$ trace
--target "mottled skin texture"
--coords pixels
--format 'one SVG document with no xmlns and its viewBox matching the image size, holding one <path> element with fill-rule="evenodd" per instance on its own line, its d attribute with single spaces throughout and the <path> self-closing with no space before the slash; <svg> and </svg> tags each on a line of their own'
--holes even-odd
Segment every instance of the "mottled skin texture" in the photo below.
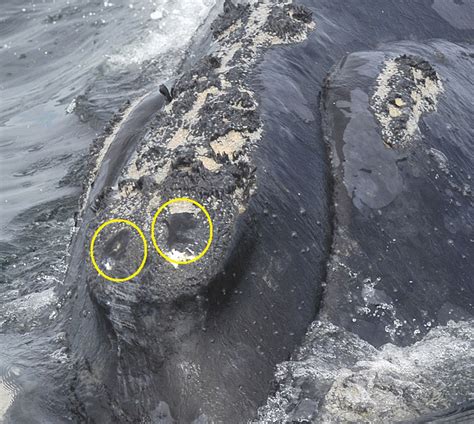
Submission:
<svg viewBox="0 0 474 424">
<path fill-rule="evenodd" d="M 333 243 L 333 254 L 328 266 L 328 287 L 321 315 L 377 345 L 391 341 L 403 345 L 416 340 L 434 326 L 446 324 L 449 319 L 468 319 L 473 313 L 472 263 L 469 259 L 472 228 L 473 200 L 470 191 L 462 188 L 469 186 L 469 177 L 464 172 L 464 136 L 459 133 L 448 134 L 448 111 L 458 110 L 458 119 L 464 123 L 469 112 L 463 110 L 464 96 L 473 91 L 467 86 L 460 101 L 455 100 L 448 73 L 436 52 L 443 52 L 444 57 L 460 56 L 464 49 L 451 45 L 452 52 L 441 44 L 430 45 L 396 46 L 384 54 L 355 53 L 346 58 L 328 79 L 323 101 L 327 142 L 331 148 L 335 179 L 334 199 L 337 225 Z M 434 98 L 432 108 L 420 116 L 427 123 L 410 138 L 399 135 L 400 144 L 384 145 L 387 129 L 378 123 L 370 104 L 377 85 L 374 79 L 384 67 L 384 61 L 389 57 L 395 57 L 395 64 L 411 75 L 411 69 L 425 69 L 433 79 L 445 81 L 447 91 Z M 394 83 L 389 98 L 409 96 L 413 91 L 413 81 L 401 76 L 405 84 Z M 421 53 L 425 58 L 412 56 L 408 66 L 406 56 L 395 55 L 401 49 L 417 54 Z M 436 159 L 435 152 L 451 156 L 445 164 Z M 391 129 L 404 126 L 405 120 L 387 123 Z M 416 83 L 424 86 L 424 78 L 420 76 Z M 364 74 L 357 72 L 365 66 Z M 457 72 L 464 73 L 466 69 L 460 68 Z"/>
<path fill-rule="evenodd" d="M 252 267 L 249 257 L 256 254 L 258 219 L 255 208 L 249 211 L 249 200 L 258 189 L 254 152 L 263 130 L 257 97 L 249 84 L 250 71 L 271 45 L 301 41 L 312 28 L 309 12 L 286 4 L 275 5 L 265 2 L 252 6 L 233 6 L 227 1 L 224 15 L 212 26 L 219 46 L 178 79 L 172 91 L 171 103 L 155 114 L 118 175 L 108 154 L 117 144 L 118 136 L 93 154 L 89 181 L 94 181 L 92 189 L 87 191 L 83 201 L 82 225 L 76 237 L 72 255 L 76 258 L 100 223 L 116 217 L 131 219 L 149 235 L 152 216 L 161 204 L 170 199 L 180 197 L 195 199 L 207 208 L 214 224 L 214 239 L 211 248 L 202 260 L 188 265 L 176 267 L 159 257 L 152 247 L 145 268 L 139 276 L 126 283 L 112 284 L 97 275 L 88 262 L 71 261 L 69 276 L 79 288 L 72 314 L 74 318 L 68 333 L 71 349 L 75 354 L 75 369 L 71 382 L 73 411 L 80 419 L 95 422 L 148 422 L 167 415 L 164 400 L 179 423 L 206 417 L 214 422 L 236 423 L 251 417 L 268 392 L 273 366 L 287 356 L 315 312 L 317 291 L 297 290 L 288 295 L 290 281 L 281 277 L 274 267 L 270 252 L 259 252 L 261 262 Z M 122 277 L 137 268 L 143 253 L 136 236 L 119 226 L 110 228 L 95 253 L 108 268 L 109 275 Z M 301 300 L 309 300 L 307 311 L 288 325 L 288 331 L 281 336 L 275 329 L 284 325 Z M 190 222 L 174 235 L 186 240 L 200 236 Z M 276 307 L 284 298 L 295 306 L 282 313 Z M 233 297 L 242 292 L 247 302 L 240 310 L 230 305 L 241 302 Z M 183 214 L 168 221 L 168 229 L 187 217 Z M 115 178 L 106 177 L 113 170 Z M 282 346 L 275 347 L 277 338 Z"/>
<path fill-rule="evenodd" d="M 279 365 L 276 373 L 277 389 L 260 411 L 258 423 L 317 422 L 327 423 L 342 422 L 469 422 L 473 414 L 471 395 L 474 385 L 472 346 L 474 342 L 474 298 L 472 248 L 474 202 L 470 187 L 470 167 L 473 157 L 472 145 L 465 141 L 473 138 L 470 101 L 474 93 L 474 86 L 463 84 L 472 66 L 471 48 L 444 41 L 419 42 L 405 41 L 381 46 L 378 50 L 354 52 L 342 58 L 327 77 L 321 100 L 325 141 L 330 149 L 334 180 L 334 233 L 325 291 L 317 320 L 309 329 L 305 340 L 288 361 Z M 432 79 L 442 81 L 444 89 L 418 118 L 419 130 L 397 143 L 386 143 L 384 123 L 403 131 L 406 121 L 378 121 L 372 105 L 388 61 L 392 61 L 402 68 L 388 86 L 387 107 L 394 98 L 409 98 L 416 84 L 425 85 L 424 78 L 411 79 L 411 69 L 426 69 Z M 454 115 L 458 124 L 455 130 L 449 125 Z"/>
<path fill-rule="evenodd" d="M 345 83 L 361 82 L 357 90 L 336 92 L 338 116 L 326 135 L 338 140 L 338 155 L 346 160 L 344 166 L 335 166 L 335 236 L 321 321 L 314 324 L 286 376 L 269 409 L 269 423 L 320 420 L 321 402 L 337 372 L 342 374 L 325 403 L 330 422 L 337 422 L 341 410 L 354 421 L 387 422 L 387 413 L 398 415 L 386 400 L 394 395 L 417 416 L 428 402 L 440 411 L 469 393 L 472 348 L 443 358 L 446 348 L 468 345 L 469 327 L 452 323 L 424 336 L 430 326 L 469 315 L 472 295 L 470 245 L 465 243 L 472 224 L 470 176 L 472 165 L 472 57 L 472 2 L 453 0 L 357 0 L 357 8 L 348 0 L 299 0 L 312 9 L 317 29 L 304 42 L 266 50 L 272 44 L 303 40 L 311 20 L 307 10 L 279 3 L 277 8 L 266 2 L 250 9 L 225 2 L 226 14 L 213 25 L 219 46 L 198 63 L 179 79 L 164 112 L 158 113 L 165 99 L 156 92 L 137 106 L 123 109 L 94 145 L 66 281 L 59 285 L 58 315 L 41 341 L 29 343 L 23 354 L 39 356 L 41 366 L 22 377 L 26 383 L 8 412 L 11 423 L 120 422 L 189 422 L 200 416 L 199 422 L 245 422 L 270 391 L 274 367 L 297 345 L 318 307 L 327 256 L 330 215 L 327 203 L 329 164 L 325 153 L 318 96 L 332 67 L 351 52 L 377 66 L 370 82 L 358 79 L 373 68 L 364 66 Z M 154 209 L 179 193 L 202 198 L 219 224 L 219 240 L 201 268 L 189 273 L 169 266 L 152 253 L 142 278 L 120 287 L 99 280 L 90 266 L 86 252 L 93 230 L 104 220 L 118 215 L 134 219 L 147 232 Z M 367 109 L 388 51 L 392 57 L 424 58 L 442 77 L 451 74 L 438 103 L 438 113 L 422 113 L 419 129 L 403 149 L 388 149 L 374 118 L 367 127 Z M 425 373 L 402 373 L 397 365 L 379 374 L 377 361 L 354 366 L 355 361 L 378 355 L 376 346 L 395 342 L 403 360 L 419 338 L 441 343 L 418 363 Z M 130 232 L 120 232 L 107 249 L 126 271 L 141 258 L 140 247 L 128 252 Z M 346 126 L 347 114 L 354 110 L 363 115 Z M 395 48 L 380 45 L 406 39 Z M 52 346 L 58 347 L 54 357 L 46 358 Z M 437 339 L 448 328 L 448 338 Z M 406 105 L 409 93 L 400 93 Z M 472 402 L 465 415 L 472 416 Z"/>
<path fill-rule="evenodd" d="M 302 40 L 309 21 L 307 12 L 283 4 L 273 7 L 265 3 L 255 9 L 226 5 L 227 15 L 213 26 L 221 47 L 202 60 L 177 82 L 171 103 L 152 120 L 133 157 L 124 168 L 116 188 L 101 187 L 92 212 L 87 208 L 72 257 L 69 278 L 78 289 L 72 292 L 73 308 L 68 334 L 73 360 L 70 397 L 72 416 L 78 421 L 102 422 L 171 421 L 170 414 L 179 422 L 190 422 L 196 418 L 228 423 L 245 421 L 266 398 L 274 364 L 286 358 L 318 305 L 317 287 L 324 275 L 315 271 L 311 249 L 325 238 L 311 226 L 329 215 L 315 216 L 310 206 L 295 214 L 287 205 L 294 204 L 298 191 L 282 177 L 277 188 L 264 175 L 278 176 L 278 169 L 266 169 L 267 156 L 258 164 L 253 148 L 270 133 L 272 140 L 295 143 L 274 161 L 282 168 L 290 158 L 300 157 L 297 172 L 305 161 L 313 167 L 326 162 L 323 153 L 315 161 L 305 141 L 322 144 L 317 96 L 329 68 L 349 51 L 369 50 L 382 41 L 406 38 L 407 26 L 414 38 L 436 37 L 448 33 L 460 39 L 466 35 L 440 23 L 434 12 L 425 13 L 430 2 L 362 2 L 358 9 L 345 2 L 307 0 L 321 17 L 321 30 L 306 43 L 293 44 L 291 48 L 272 50 L 256 90 L 247 84 L 267 47 L 273 44 Z M 106 285 L 88 268 L 82 251 L 93 231 L 102 221 L 116 215 L 130 215 L 146 231 L 155 209 L 167 199 L 185 194 L 205 203 L 217 224 L 216 243 L 204 262 L 186 269 L 173 267 L 152 255 L 140 279 L 123 286 Z M 340 325 L 378 344 L 386 342 L 385 321 L 353 320 L 356 304 L 362 300 L 357 279 L 347 278 L 344 267 L 329 276 L 333 285 L 327 292 L 324 312 Z M 260 245 L 297 221 L 302 215 L 308 218 L 298 235 L 273 239 L 270 250 L 259 251 Z M 366 259 L 387 247 L 372 243 L 365 253 L 356 250 L 349 267 L 372 264 Z M 291 175 L 301 186 L 327 187 L 326 179 L 311 178 L 307 169 Z M 135 265 L 141 255 L 139 251 L 126 254 L 122 262 Z M 372 215 L 357 215 L 364 228 L 374 228 Z M 394 331 L 394 339 L 401 344 L 411 340 L 409 331 L 401 335 Z M 421 13 L 426 19 L 413 25 L 406 13 Z M 429 301 L 430 312 L 440 305 L 443 292 Z M 263 186 L 274 190 L 262 202 L 259 196 Z M 404 204 L 391 215 L 394 221 L 407 210 Z M 387 263 L 397 276 L 399 262 L 387 259 Z M 303 258 L 296 266 L 284 267 L 298 254 Z M 352 213 L 351 199 L 345 193 L 344 206 Z M 392 193 L 386 190 L 381 203 L 391 202 Z M 281 126 L 281 120 L 291 118 L 295 126 Z M 304 246 L 299 243 L 307 235 L 314 242 Z M 270 125 L 260 132 L 262 115 Z M 370 25 L 384 15 L 384 26 Z M 417 295 L 423 294 L 427 284 L 419 283 Z M 418 307 L 418 302 L 407 303 L 410 312 Z M 280 217 L 270 209 L 280 203 Z M 395 159 L 389 162 L 390 168 L 400 165 Z M 427 159 L 424 152 L 413 161 Z M 417 217 L 425 212 L 415 206 Z M 396 54 L 407 53 L 402 46 Z M 297 34 L 285 34 L 296 28 Z M 388 155 L 399 158 L 397 151 Z M 337 185 L 344 179 L 336 176 Z"/>
</svg>

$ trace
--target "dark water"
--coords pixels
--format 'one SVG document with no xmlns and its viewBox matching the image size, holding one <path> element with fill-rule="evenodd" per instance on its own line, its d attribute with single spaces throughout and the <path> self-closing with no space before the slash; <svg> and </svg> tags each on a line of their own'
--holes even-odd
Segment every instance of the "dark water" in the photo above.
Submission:
<svg viewBox="0 0 474 424">
<path fill-rule="evenodd" d="M 58 182 L 88 146 L 95 134 L 126 99 L 147 91 L 154 85 L 171 77 L 181 62 L 189 41 L 215 1 L 192 2 L 186 1 L 143 1 L 102 2 L 96 1 L 44 1 L 40 2 L 18 1 L 3 3 L 0 25 L 1 47 L 0 51 L 1 75 L 0 133 L 2 185 L 2 212 L 1 233 L 4 238 L 8 235 L 8 223 L 20 212 L 31 206 L 67 196 L 74 192 L 68 187 L 58 188 Z"/>
<path fill-rule="evenodd" d="M 18 391 L 29 392 L 41 380 L 35 367 L 41 364 L 61 362 L 63 353 L 55 351 L 55 341 L 62 337 L 53 331 L 59 305 L 53 289 L 62 283 L 67 261 L 66 254 L 81 186 L 86 157 L 90 144 L 113 114 L 127 100 L 132 100 L 154 90 L 174 75 L 185 59 L 192 57 L 188 47 L 199 35 L 198 29 L 211 19 L 219 2 L 212 0 L 132 0 L 126 1 L 9 0 L 2 2 L 0 21 L 0 327 L 0 420 Z M 52 324 L 51 333 L 44 332 L 45 324 Z"/>
</svg>

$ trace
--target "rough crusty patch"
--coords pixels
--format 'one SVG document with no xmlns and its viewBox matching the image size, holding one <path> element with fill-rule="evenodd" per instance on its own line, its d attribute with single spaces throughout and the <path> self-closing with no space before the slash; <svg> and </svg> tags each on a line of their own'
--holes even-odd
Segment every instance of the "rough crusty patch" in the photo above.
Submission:
<svg viewBox="0 0 474 424">
<path fill-rule="evenodd" d="M 427 61 L 414 56 L 403 55 L 396 58 L 387 60 L 381 73 L 377 79 L 377 85 L 371 100 L 371 106 L 380 125 L 384 142 L 390 147 L 402 147 L 411 141 L 419 132 L 419 121 L 423 114 L 436 111 L 438 98 L 443 89 L 442 83 L 437 73 Z"/>
</svg>

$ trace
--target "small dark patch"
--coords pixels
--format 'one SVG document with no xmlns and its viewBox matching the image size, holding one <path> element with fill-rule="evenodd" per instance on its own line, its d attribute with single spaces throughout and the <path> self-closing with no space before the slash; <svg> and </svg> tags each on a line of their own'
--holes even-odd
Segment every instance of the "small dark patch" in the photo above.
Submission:
<svg viewBox="0 0 474 424">
<path fill-rule="evenodd" d="M 291 5 L 286 5 L 282 8 L 278 7 L 273 8 L 263 29 L 275 35 L 282 39 L 287 39 L 302 33 L 305 29 L 306 24 L 312 22 L 312 12 L 303 6 L 296 7 L 290 4 Z"/>
<path fill-rule="evenodd" d="M 168 235 L 167 244 L 170 249 L 174 248 L 177 244 L 184 244 L 184 245 L 193 243 L 194 239 L 191 230 L 196 229 L 198 225 L 198 221 L 192 213 L 176 213 L 171 215 L 166 219 L 166 224 L 168 228 Z"/>
<path fill-rule="evenodd" d="M 116 234 L 111 237 L 104 245 L 103 252 L 108 256 L 116 260 L 123 258 L 127 251 L 127 249 L 130 239 L 130 231 L 127 229 L 122 229 Z"/>
<path fill-rule="evenodd" d="M 221 35 L 228 29 L 240 18 L 248 12 L 248 5 L 244 5 L 240 4 L 236 5 L 230 0 L 225 0 L 223 8 L 223 14 L 220 14 L 211 26 L 211 29 L 214 37 L 217 38 Z"/>
<path fill-rule="evenodd" d="M 173 100 L 173 98 L 170 92 L 166 86 L 167 85 L 161 84 L 159 87 L 159 92 L 165 97 L 169 104 L 172 100 Z"/>
</svg>

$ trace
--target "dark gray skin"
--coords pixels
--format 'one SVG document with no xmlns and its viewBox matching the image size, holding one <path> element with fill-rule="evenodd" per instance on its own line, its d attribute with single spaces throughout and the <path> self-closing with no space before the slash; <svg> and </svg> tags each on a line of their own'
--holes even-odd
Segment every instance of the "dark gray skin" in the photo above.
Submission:
<svg viewBox="0 0 474 424">
<path fill-rule="evenodd" d="M 320 75 L 321 105 L 314 108 L 320 109 L 324 140 L 333 156 L 334 235 L 325 291 L 318 318 L 324 323 L 337 324 L 336 330 L 308 332 L 308 339 L 294 355 L 294 362 L 277 379 L 281 386 L 277 391 L 277 400 L 282 400 L 281 413 L 288 421 L 319 422 L 328 391 L 334 381 L 330 370 L 359 370 L 358 361 L 368 361 L 372 350 L 386 342 L 405 346 L 421 339 L 432 328 L 452 320 L 471 325 L 473 314 L 472 218 L 473 202 L 471 190 L 472 144 L 473 133 L 471 124 L 473 85 L 467 82 L 472 68 L 472 45 L 461 41 L 472 38 L 473 31 L 458 31 L 439 18 L 429 2 L 411 2 L 409 10 L 405 2 L 377 3 L 376 22 L 370 28 L 349 24 L 352 20 L 360 22 L 367 18 L 366 10 L 375 4 L 363 1 L 356 9 L 347 4 L 338 8 L 337 23 L 348 22 L 348 34 L 334 30 L 333 2 L 315 5 L 312 11 L 319 14 L 321 24 L 306 46 L 298 46 L 285 54 L 273 53 L 266 68 L 272 79 L 265 82 L 271 91 L 288 67 L 309 68 Z M 444 85 L 444 92 L 438 95 L 437 111 L 423 113 L 419 122 L 420 132 L 403 146 L 390 147 L 383 141 L 382 130 L 370 103 L 385 60 L 404 55 L 416 56 L 420 65 L 425 61 L 436 70 Z M 414 408 L 408 396 L 405 404 L 411 406 L 397 415 L 403 417 L 425 415 L 421 422 L 466 422 L 472 414 L 472 404 L 466 403 L 473 389 L 474 380 L 469 360 L 439 361 L 439 366 L 431 370 L 434 377 L 444 372 L 435 404 Z M 377 399 L 370 386 L 360 385 L 362 396 L 351 396 L 356 390 L 349 384 L 346 390 L 339 379 L 340 387 L 329 401 L 334 409 L 331 422 L 337 421 L 337 411 L 353 411 L 351 422 L 365 422 L 368 414 L 359 406 Z M 395 37 L 403 41 L 406 31 L 420 39 L 441 37 L 445 39 L 426 42 L 405 41 L 374 46 L 382 39 Z M 396 372 L 381 385 L 389 393 L 404 392 Z M 393 98 L 410 96 L 411 85 L 401 81 Z M 297 72 L 292 87 L 299 87 L 307 74 Z M 411 16 L 424 16 L 414 27 L 406 15 L 408 10 Z M 392 421 L 381 413 L 373 422 Z M 434 388 L 423 382 L 420 386 L 429 393 Z M 394 305 L 394 316 L 389 308 L 382 314 L 385 305 Z M 311 103 L 306 94 L 294 95 Z M 333 54 L 340 55 L 336 63 L 330 61 Z M 268 401 L 274 412 L 280 407 Z M 446 405 L 453 405 L 452 411 L 444 411 Z M 350 49 L 356 52 L 348 55 L 343 50 Z M 370 289 L 371 283 L 376 283 L 374 293 Z M 288 98 L 292 91 L 283 89 Z"/>
<path fill-rule="evenodd" d="M 467 320 L 474 314 L 473 264 L 471 260 L 474 205 L 470 189 L 469 164 L 472 159 L 472 152 L 466 143 L 474 134 L 468 123 L 470 119 L 469 100 L 474 94 L 473 85 L 459 85 L 469 73 L 469 48 L 434 41 L 426 44 L 404 42 L 388 46 L 382 51 L 352 53 L 338 65 L 327 81 L 323 99 L 325 134 L 332 151 L 335 179 L 335 199 L 338 230 L 334 237 L 327 290 L 321 315 L 338 325 L 360 335 L 376 346 L 389 342 L 405 345 L 413 343 L 434 326 L 444 325 L 450 320 Z M 440 80 L 443 89 L 436 97 L 436 111 L 424 112 L 419 123 L 420 129 L 403 144 L 390 146 L 383 142 L 383 131 L 374 114 L 372 97 L 377 85 L 375 79 L 383 69 L 383 62 L 394 57 L 402 75 L 393 80 L 394 88 L 387 101 L 407 96 L 406 111 L 410 109 L 409 101 L 414 85 L 410 81 L 414 69 L 427 69 L 425 75 L 435 72 L 434 81 Z M 389 126 L 392 131 L 403 131 L 405 120 L 395 119 Z M 458 130 L 453 132 L 449 124 L 451 113 L 456 115 Z M 394 309 L 384 310 L 382 306 L 392 304 Z"/>
<path fill-rule="evenodd" d="M 305 328 L 314 316 L 320 293 L 319 282 L 324 271 L 323 262 L 327 254 L 329 227 L 322 214 L 329 199 L 325 197 L 318 208 L 306 212 L 306 203 L 295 197 L 292 208 L 273 195 L 282 188 L 265 169 L 273 165 L 268 157 L 252 152 L 251 163 L 224 155 L 212 156 L 222 166 L 217 174 L 205 168 L 191 148 L 178 148 L 170 153 L 165 150 L 167 135 L 179 121 L 181 110 L 190 110 L 194 96 L 207 87 L 220 87 L 219 62 L 209 55 L 180 78 L 175 86 L 176 98 L 170 105 L 176 116 L 159 115 L 156 123 L 148 125 L 135 144 L 138 172 L 152 159 L 153 164 L 169 157 L 172 169 L 159 186 L 153 177 L 145 175 L 136 181 L 129 180 L 122 168 L 128 164 L 131 152 L 124 129 L 138 126 L 133 116 L 144 116 L 142 112 L 133 113 L 125 120 L 102 161 L 82 217 L 82 225 L 73 244 L 68 278 L 74 288 L 68 337 L 75 363 L 71 378 L 71 410 L 78 420 L 98 423 L 173 420 L 185 423 L 200 419 L 226 423 L 239 423 L 252 418 L 270 390 L 275 365 L 286 359 L 304 334 Z M 185 195 L 206 205 L 214 223 L 214 241 L 206 256 L 198 262 L 176 268 L 162 259 L 151 246 L 146 266 L 137 278 L 122 284 L 111 283 L 96 274 L 84 251 L 94 231 L 102 222 L 115 217 L 133 219 L 149 237 L 150 219 L 158 205 L 146 212 L 152 199 L 158 193 L 162 201 Z M 231 84 L 223 102 L 212 103 L 210 97 L 199 113 L 193 134 L 212 141 L 219 140 L 230 132 L 257 132 L 260 126 L 260 108 L 254 108 L 254 100 L 239 88 L 244 74 L 237 66 L 226 75 Z M 102 242 L 97 243 L 96 256 L 101 265 L 108 258 L 119 264 L 112 270 L 122 276 L 133 271 L 142 258 L 141 244 L 134 233 L 117 227 L 107 233 Z M 189 215 L 176 213 L 167 223 L 169 245 L 203 237 Z M 300 11 L 301 20 L 289 18 L 289 7 L 283 15 L 276 9 L 267 22 L 269 33 L 295 34 L 308 23 L 308 16 Z M 249 8 L 226 6 L 232 18 L 214 26 L 215 34 L 221 34 L 237 19 L 248 20 Z M 115 194 L 127 189 L 139 199 L 124 206 Z M 161 125 L 166 133 L 148 150 L 154 125 Z M 242 189 L 244 213 L 237 210 L 235 192 Z M 228 103 L 235 104 L 231 117 L 227 116 Z M 294 194 L 307 191 L 303 186 L 296 185 Z M 251 196 L 256 179 L 259 183 L 256 193 Z"/>
<path fill-rule="evenodd" d="M 99 196 L 109 187 L 112 187 L 117 183 L 120 173 L 136 147 L 138 140 L 143 134 L 145 126 L 165 103 L 162 93 L 152 93 L 143 98 L 127 118 L 125 124 L 121 126 L 105 156 L 100 165 L 100 170 L 91 185 L 91 191 L 88 197 L 86 208 L 90 207 L 94 208 L 94 204 L 101 202 Z M 100 141 L 96 141 L 95 145 L 100 144 Z"/>
<path fill-rule="evenodd" d="M 465 32 L 440 21 L 427 2 L 389 2 L 379 5 L 386 13 L 377 17 L 381 25 L 360 25 L 369 19 L 365 10 L 373 8 L 373 3 L 364 1 L 355 9 L 345 2 L 307 0 L 307 4 L 321 17 L 318 29 L 306 43 L 275 49 L 268 53 L 260 67 L 245 75 L 252 83 L 260 102 L 256 115 L 249 106 L 239 113 L 227 107 L 235 96 L 241 106 L 253 101 L 238 91 L 231 91 L 227 102 L 212 104 L 204 115 L 202 133 L 211 139 L 232 129 L 210 119 L 211 113 L 228 110 L 232 113 L 229 126 L 242 124 L 256 132 L 262 121 L 266 130 L 250 167 L 231 164 L 224 158 L 214 158 L 223 165 L 223 173 L 217 176 L 206 171 L 188 150 L 173 153 L 173 169 L 160 189 L 163 201 L 183 194 L 200 201 L 212 194 L 224 203 L 221 209 L 231 214 L 230 220 L 212 210 L 216 231 L 216 240 L 204 261 L 175 271 L 151 250 L 149 260 L 139 279 L 119 286 L 105 281 L 91 269 L 87 249 L 93 231 L 105 220 L 114 217 L 114 201 L 108 187 L 129 184 L 146 198 L 159 190 L 152 180 L 145 177 L 134 183 L 124 180 L 121 174 L 133 151 L 138 150 L 152 125 L 172 128 L 177 119 L 159 118 L 153 123 L 154 108 L 142 110 L 144 120 L 129 126 L 128 134 L 144 129 L 124 156 L 119 154 L 127 137 L 117 135 L 113 165 L 101 169 L 81 219 L 81 227 L 72 246 L 67 286 L 72 289 L 71 300 L 63 310 L 73 366 L 66 383 L 71 419 L 80 422 L 169 422 L 173 419 L 188 423 L 204 415 L 217 422 L 245 422 L 265 398 L 270 388 L 275 364 L 287 358 L 316 312 L 321 293 L 321 282 L 325 280 L 324 264 L 329 254 L 330 213 L 329 208 L 329 166 L 322 137 L 318 98 L 326 72 L 349 51 L 370 49 L 385 37 L 403 39 L 408 29 L 414 37 L 427 38 L 448 34 L 451 39 L 465 39 Z M 209 55 L 178 81 L 176 94 L 187 93 L 187 99 L 176 98 L 170 104 L 177 116 L 206 84 L 217 84 L 216 59 Z M 237 214 L 229 196 L 235 186 L 250 187 L 256 175 L 258 189 L 253 197 L 246 196 L 244 215 Z M 217 36 L 239 18 L 245 18 L 245 10 L 228 6 L 230 17 L 219 21 L 215 28 Z M 140 204 L 128 215 L 148 232 L 149 220 Z M 141 250 L 123 254 L 124 268 L 134 269 L 141 258 Z M 201 368 L 197 380 L 184 374 L 182 364 L 192 361 Z M 273 18 L 269 26 L 275 35 L 292 27 Z M 407 9 L 426 17 L 422 23 L 406 19 Z M 157 142 L 155 151 L 147 152 L 158 160 L 165 155 Z M 343 308 L 339 319 L 345 323 L 351 319 L 351 311 Z M 236 71 L 228 77 L 233 83 L 243 75 Z M 334 293 L 345 293 L 345 289 L 338 285 Z M 234 61 L 245 59 L 244 51 Z M 142 128 L 149 119 L 153 121 L 147 128 Z"/>
</svg>

